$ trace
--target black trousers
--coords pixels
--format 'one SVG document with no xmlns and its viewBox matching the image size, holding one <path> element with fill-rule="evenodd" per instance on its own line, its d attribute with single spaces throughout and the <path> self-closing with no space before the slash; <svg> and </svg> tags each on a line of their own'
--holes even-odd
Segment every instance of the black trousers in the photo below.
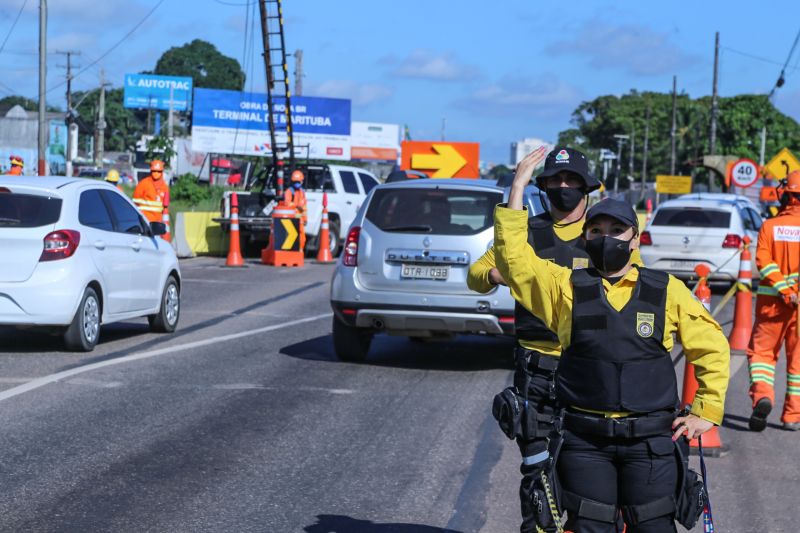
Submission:
<svg viewBox="0 0 800 533">
<path fill-rule="evenodd" d="M 574 433 L 567 430 L 564 434 L 565 439 L 557 465 L 562 488 L 583 497 L 603 503 L 617 506 L 645 504 L 666 496 L 675 494 L 678 481 L 678 461 L 670 434 L 638 438 L 603 437 Z M 568 520 L 564 529 L 577 533 L 616 533 L 621 531 L 619 523 L 607 523 L 574 516 L 568 510 Z M 676 531 L 674 515 L 665 515 L 627 528 L 627 533 L 672 533 Z"/>
<path fill-rule="evenodd" d="M 521 533 L 535 533 L 537 524 L 533 504 L 533 487 L 544 465 L 543 463 L 526 465 L 524 459 L 536 457 L 547 452 L 549 438 L 544 437 L 527 439 L 518 438 L 517 442 L 523 459 L 523 463 L 520 468 L 522 477 L 519 494 L 520 495 L 522 522 L 520 529 Z M 523 361 L 517 358 L 515 369 L 514 382 L 520 392 L 523 392 L 523 388 L 527 383 L 528 395 L 528 408 L 536 410 L 540 414 L 547 416 L 555 415 L 556 409 L 554 397 L 554 372 L 536 369 L 532 370 L 527 368 Z"/>
</svg>

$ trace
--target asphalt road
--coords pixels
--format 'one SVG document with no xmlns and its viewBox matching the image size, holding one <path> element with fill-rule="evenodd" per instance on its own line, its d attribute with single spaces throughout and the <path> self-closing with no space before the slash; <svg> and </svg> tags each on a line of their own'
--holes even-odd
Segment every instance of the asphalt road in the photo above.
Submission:
<svg viewBox="0 0 800 533">
<path fill-rule="evenodd" d="M 511 380 L 505 361 L 512 344 L 509 340 L 464 336 L 452 342 L 416 343 L 400 338 L 376 337 L 369 362 L 361 365 L 337 362 L 331 349 L 328 289 L 331 267 L 314 265 L 292 270 L 253 266 L 240 270 L 223 270 L 218 259 L 196 259 L 182 262 L 184 281 L 181 326 L 174 336 L 148 334 L 145 320 L 104 327 L 99 347 L 89 356 L 62 352 L 58 339 L 35 333 L 0 329 L 0 476 L 4 490 L 0 498 L 0 531 L 211 531 L 428 533 L 436 531 L 497 532 L 518 530 L 518 450 L 498 430 L 490 413 L 491 398 Z M 761 435 L 745 431 L 749 409 L 745 358 L 736 355 L 726 423 L 721 432 L 728 454 L 708 461 L 717 531 L 794 531 L 800 514 L 794 501 L 800 475 L 792 456 L 800 436 L 771 426 Z M 730 307 L 720 314 L 723 325 L 731 320 Z M 782 393 L 785 374 L 782 368 L 776 381 Z"/>
</svg>

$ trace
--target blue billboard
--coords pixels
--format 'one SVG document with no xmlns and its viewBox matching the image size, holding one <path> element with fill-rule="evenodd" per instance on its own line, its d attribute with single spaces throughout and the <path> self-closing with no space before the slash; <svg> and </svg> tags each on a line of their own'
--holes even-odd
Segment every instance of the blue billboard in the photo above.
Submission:
<svg viewBox="0 0 800 533">
<path fill-rule="evenodd" d="M 124 86 L 124 107 L 128 108 L 170 110 L 170 98 L 172 94 L 172 110 L 177 111 L 186 111 L 190 109 L 192 97 L 192 77 L 180 77 L 137 74 L 126 74 Z"/>
<path fill-rule="evenodd" d="M 194 99 L 192 126 L 239 130 L 269 131 L 269 120 L 266 94 L 207 89 L 196 89 Z M 351 100 L 342 99 L 304 96 L 296 96 L 291 99 L 292 122 L 296 133 L 349 136 L 351 123 Z M 286 131 L 285 102 L 284 98 L 276 98 L 273 109 L 276 131 Z"/>
</svg>

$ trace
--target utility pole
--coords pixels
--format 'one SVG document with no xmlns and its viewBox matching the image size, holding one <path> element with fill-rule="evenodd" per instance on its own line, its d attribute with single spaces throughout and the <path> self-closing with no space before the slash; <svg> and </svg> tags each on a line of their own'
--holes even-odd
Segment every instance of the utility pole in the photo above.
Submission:
<svg viewBox="0 0 800 533">
<path fill-rule="evenodd" d="M 174 92 L 174 86 L 170 86 L 170 97 L 168 115 L 168 123 L 167 134 L 170 139 L 172 139 L 174 130 L 173 124 L 174 120 L 173 106 Z"/>
<path fill-rule="evenodd" d="M 47 173 L 46 163 L 47 141 L 48 130 L 46 126 L 46 57 L 47 11 L 47 0 L 40 0 L 39 35 L 39 80 L 38 125 L 38 163 L 37 167 L 38 175 L 42 176 Z"/>
<path fill-rule="evenodd" d="M 649 132 L 651 109 L 649 102 L 648 103 L 646 109 L 645 127 L 642 162 L 641 181 L 642 187 L 640 199 L 644 201 L 647 177 L 647 163 L 649 144 Z"/>
<path fill-rule="evenodd" d="M 445 139 L 446 119 L 445 117 L 442 118 L 441 133 L 441 141 L 444 141 Z"/>
<path fill-rule="evenodd" d="M 67 111 L 66 116 L 67 132 L 65 161 L 66 163 L 66 176 L 73 176 L 71 153 L 72 153 L 70 125 L 72 124 L 72 94 L 71 90 L 72 68 L 78 68 L 78 66 L 72 64 L 71 60 L 73 55 L 80 55 L 80 52 L 72 51 L 56 51 L 57 54 L 66 56 L 66 66 L 62 67 L 66 69 L 66 93 Z"/>
<path fill-rule="evenodd" d="M 629 162 L 629 174 L 630 178 L 634 178 L 634 169 L 635 147 L 635 128 L 631 130 L 630 139 Z"/>
<path fill-rule="evenodd" d="M 622 148 L 625 142 L 629 139 L 629 135 L 615 134 L 614 136 L 617 140 L 618 144 L 618 148 L 616 169 L 616 173 L 614 181 L 614 186 L 613 190 L 615 195 L 618 193 L 619 179 L 621 172 L 621 160 Z"/>
<path fill-rule="evenodd" d="M 677 76 L 673 76 L 672 107 L 672 120 L 670 133 L 671 141 L 670 171 L 670 175 L 675 175 L 676 157 L 676 139 L 677 131 L 676 133 L 677 123 Z"/>
<path fill-rule="evenodd" d="M 100 90 L 96 124 L 95 129 L 94 158 L 94 165 L 102 168 L 104 153 L 104 131 L 106 127 L 105 116 L 105 90 L 106 84 L 104 74 L 104 70 L 101 69 L 100 78 Z"/>
<path fill-rule="evenodd" d="M 294 53 L 295 61 L 295 96 L 301 96 L 303 92 L 303 52 L 300 48 Z"/>
<path fill-rule="evenodd" d="M 710 155 L 716 155 L 716 135 L 717 125 L 718 103 L 718 73 L 719 51 L 719 32 L 716 32 L 715 37 L 714 67 L 713 76 L 711 115 L 710 132 L 709 151 Z"/>
</svg>

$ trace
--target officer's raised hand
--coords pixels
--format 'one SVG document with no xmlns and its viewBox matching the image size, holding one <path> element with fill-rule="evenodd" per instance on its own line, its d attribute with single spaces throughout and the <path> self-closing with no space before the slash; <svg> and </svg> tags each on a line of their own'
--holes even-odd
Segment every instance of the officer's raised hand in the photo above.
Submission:
<svg viewBox="0 0 800 533">
<path fill-rule="evenodd" d="M 511 188 L 508 201 L 508 208 L 519 210 L 523 209 L 524 188 L 530 183 L 534 171 L 542 156 L 536 152 L 532 152 L 523 158 L 516 167 L 516 173 Z"/>
</svg>

